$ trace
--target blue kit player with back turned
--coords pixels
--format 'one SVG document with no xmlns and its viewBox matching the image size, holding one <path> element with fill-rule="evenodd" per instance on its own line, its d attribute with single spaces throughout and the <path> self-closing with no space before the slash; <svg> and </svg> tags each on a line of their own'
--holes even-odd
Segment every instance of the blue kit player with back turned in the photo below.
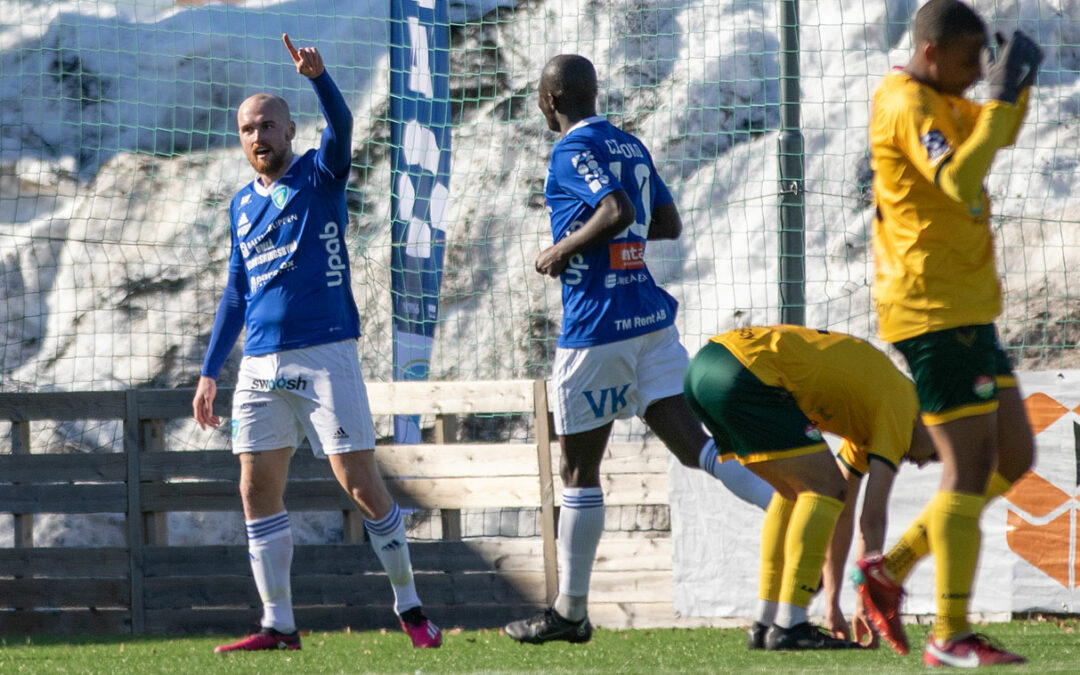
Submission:
<svg viewBox="0 0 1080 675">
<path fill-rule="evenodd" d="M 415 587 L 402 515 L 381 478 L 374 457 L 374 431 L 358 357 L 359 315 L 353 298 L 344 232 L 347 222 L 345 191 L 351 163 L 352 115 L 314 47 L 295 49 L 286 34 L 283 38 L 298 72 L 311 80 L 327 123 L 319 148 L 298 156 L 291 151 L 296 129 L 285 101 L 276 95 L 256 94 L 243 101 L 237 114 L 241 147 L 258 177 L 237 193 L 230 204 L 231 246 L 228 280 L 218 309 L 193 404 L 195 418 L 203 428 L 221 424 L 213 409 L 217 377 L 242 328 L 247 332 L 232 408 L 232 446 L 240 461 L 240 484 L 252 571 L 264 606 L 260 632 L 236 642 L 215 648 L 218 652 L 301 648 L 292 605 L 290 579 L 293 539 L 283 498 L 291 455 L 306 435 L 316 455 L 327 457 L 336 478 L 363 514 L 372 545 L 392 584 L 397 615 L 415 647 L 439 647 L 442 633 L 423 613 Z"/>
<path fill-rule="evenodd" d="M 538 273 L 561 279 L 564 316 L 553 367 L 552 383 L 555 425 L 562 450 L 561 476 L 564 486 L 558 526 L 559 592 L 552 606 L 537 615 L 507 624 L 505 633 L 518 642 L 541 643 L 556 640 L 587 642 L 593 630 L 586 613 L 590 573 L 604 526 L 603 498 L 598 471 L 614 419 L 640 416 L 685 466 L 704 469 L 720 479 L 741 498 L 764 509 L 772 498 L 772 487 L 736 462 L 718 462 L 717 449 L 683 398 L 683 377 L 689 361 L 674 324 L 678 302 L 656 285 L 645 263 L 646 240 L 677 238 L 683 226 L 673 199 L 642 142 L 596 114 L 597 76 L 592 63 L 580 55 L 559 55 L 546 63 L 539 85 L 539 107 L 550 129 L 562 135 L 551 154 L 545 193 L 555 244 L 540 253 L 535 264 Z"/>
</svg>

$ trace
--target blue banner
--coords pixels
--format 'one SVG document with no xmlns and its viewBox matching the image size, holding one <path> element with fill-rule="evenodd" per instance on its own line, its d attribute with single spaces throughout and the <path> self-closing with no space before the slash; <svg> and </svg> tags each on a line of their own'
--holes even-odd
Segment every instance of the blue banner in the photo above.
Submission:
<svg viewBox="0 0 1080 675">
<path fill-rule="evenodd" d="M 451 114 L 449 96 L 449 43 L 448 0 L 391 0 L 390 96 L 391 182 L 391 226 L 392 230 L 391 291 L 393 310 L 393 380 L 427 380 L 435 326 L 437 322 L 445 242 L 445 211 L 448 197 L 451 139 Z M 395 417 L 394 442 L 399 443 L 418 443 L 421 437 L 416 416 Z"/>
</svg>

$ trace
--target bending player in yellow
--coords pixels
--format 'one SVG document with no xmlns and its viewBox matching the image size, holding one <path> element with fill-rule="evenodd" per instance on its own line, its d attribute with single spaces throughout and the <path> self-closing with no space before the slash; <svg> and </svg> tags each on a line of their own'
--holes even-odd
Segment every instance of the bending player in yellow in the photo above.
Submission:
<svg viewBox="0 0 1080 675">
<path fill-rule="evenodd" d="M 911 382 L 876 348 L 851 336 L 794 326 L 744 328 L 715 336 L 693 358 L 684 378 L 684 394 L 692 409 L 710 431 L 725 459 L 735 457 L 776 489 L 762 525 L 759 611 L 748 640 L 751 649 L 843 649 L 859 647 L 856 643 L 830 635 L 808 622 L 806 608 L 818 586 L 832 533 L 845 502 L 847 483 L 820 433 L 825 430 L 845 438 L 862 457 L 870 458 L 869 480 L 877 507 L 864 512 L 864 532 L 879 534 L 874 546 L 880 549 L 884 536 L 885 505 L 899 461 L 918 438 L 918 402 Z M 915 456 L 927 459 L 931 451 L 925 438 Z"/>
<path fill-rule="evenodd" d="M 944 467 L 940 489 L 907 535 L 905 549 L 917 551 L 922 530 L 936 566 L 937 622 L 922 659 L 927 666 L 966 666 L 1024 662 L 1024 658 L 1001 649 L 971 631 L 966 612 L 980 544 L 979 517 L 990 492 L 999 493 L 1031 467 L 1034 453 L 1031 431 L 1008 358 L 1000 346 L 993 321 L 1001 311 L 1001 295 L 995 265 L 989 201 L 982 184 L 997 150 L 1013 142 L 1026 110 L 1027 91 L 1043 58 L 1038 46 L 1019 31 L 1007 41 L 999 35 L 997 59 L 989 60 L 984 23 L 970 7 L 956 0 L 931 0 L 915 14 L 914 54 L 906 67 L 887 76 L 874 95 L 870 139 L 877 215 L 873 229 L 876 274 L 874 289 L 881 337 L 903 353 L 915 379 L 923 417 Z M 860 592 L 877 627 L 901 653 L 908 645 L 898 619 L 899 588 L 888 572 L 898 576 L 910 562 L 891 557 L 860 561 Z M 962 96 L 984 74 L 991 99 L 981 106 Z M 1002 478 L 989 480 L 995 467 Z"/>
</svg>

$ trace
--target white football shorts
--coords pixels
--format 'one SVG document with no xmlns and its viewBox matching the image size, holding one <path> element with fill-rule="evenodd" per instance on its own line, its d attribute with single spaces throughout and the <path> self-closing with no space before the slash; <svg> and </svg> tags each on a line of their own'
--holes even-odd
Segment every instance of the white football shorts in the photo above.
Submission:
<svg viewBox="0 0 1080 675">
<path fill-rule="evenodd" d="M 551 388 L 556 434 L 566 435 L 584 432 L 603 426 L 612 420 L 644 415 L 647 408 L 655 401 L 675 395 L 682 395 L 684 375 L 689 363 L 688 353 L 680 343 L 677 328 L 670 326 L 641 336 L 606 344 L 580 348 L 556 348 Z"/>
<path fill-rule="evenodd" d="M 242 358 L 232 405 L 232 451 L 236 454 L 297 447 L 306 436 L 310 442 L 316 457 L 374 449 L 375 437 L 366 390 L 360 369 L 356 339 L 342 341 L 257 356 L 246 356 Z"/>
</svg>

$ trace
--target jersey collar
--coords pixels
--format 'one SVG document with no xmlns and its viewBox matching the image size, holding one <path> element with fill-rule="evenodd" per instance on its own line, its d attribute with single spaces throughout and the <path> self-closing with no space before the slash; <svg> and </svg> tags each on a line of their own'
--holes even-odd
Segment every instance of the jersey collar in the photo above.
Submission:
<svg viewBox="0 0 1080 675">
<path fill-rule="evenodd" d="M 261 197 L 266 197 L 270 195 L 281 179 L 279 179 L 270 185 L 264 187 L 259 179 L 257 177 L 253 182 L 254 191 Z M 294 153 L 288 169 L 282 177 L 283 178 L 287 177 L 295 164 L 299 160 L 299 156 Z"/>
<path fill-rule="evenodd" d="M 570 128 L 564 136 L 564 138 L 575 131 L 588 125 L 601 122 L 605 122 L 607 120 L 602 116 L 596 115 L 581 120 Z"/>
</svg>

